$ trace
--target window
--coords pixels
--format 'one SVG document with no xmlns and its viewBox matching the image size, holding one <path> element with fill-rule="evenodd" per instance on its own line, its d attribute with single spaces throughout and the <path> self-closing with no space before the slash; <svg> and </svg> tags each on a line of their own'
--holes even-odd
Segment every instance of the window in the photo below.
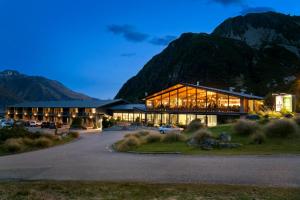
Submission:
<svg viewBox="0 0 300 200">
<path fill-rule="evenodd" d="M 178 109 L 181 110 L 185 110 L 187 107 L 187 94 L 186 87 L 182 88 L 181 87 L 178 91 Z"/>
<path fill-rule="evenodd" d="M 186 118 L 186 114 L 179 114 L 178 117 L 178 123 L 181 125 L 186 125 L 186 120 L 187 122 Z"/>
<path fill-rule="evenodd" d="M 170 94 L 170 108 L 174 110 L 175 109 L 177 109 L 177 90 L 173 91 L 171 91 Z"/>
<path fill-rule="evenodd" d="M 217 108 L 217 94 L 215 92 L 207 91 L 207 107 L 208 111 L 215 111 Z"/>
<path fill-rule="evenodd" d="M 162 105 L 163 109 L 168 109 L 169 107 L 169 93 L 166 93 L 162 95 Z"/>
<path fill-rule="evenodd" d="M 218 101 L 217 106 L 219 111 L 221 111 L 226 112 L 228 109 L 228 95 L 220 94 L 218 92 L 218 96 L 217 103 Z"/>
<path fill-rule="evenodd" d="M 197 89 L 197 108 L 200 110 L 205 110 L 206 106 L 206 91 L 201 89 Z"/>
<path fill-rule="evenodd" d="M 191 87 L 187 87 L 187 108 L 190 110 L 196 109 L 196 89 Z"/>
<path fill-rule="evenodd" d="M 229 96 L 229 111 L 234 112 L 239 112 L 240 110 L 240 98 L 232 96 Z"/>
</svg>

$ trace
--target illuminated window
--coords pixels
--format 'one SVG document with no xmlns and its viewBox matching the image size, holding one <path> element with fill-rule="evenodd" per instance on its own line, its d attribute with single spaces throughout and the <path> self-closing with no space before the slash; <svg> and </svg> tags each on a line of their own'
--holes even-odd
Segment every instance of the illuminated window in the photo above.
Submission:
<svg viewBox="0 0 300 200">
<path fill-rule="evenodd" d="M 215 111 L 217 108 L 217 94 L 215 92 L 207 91 L 207 109 L 210 111 Z"/>
<path fill-rule="evenodd" d="M 241 107 L 240 102 L 240 98 L 232 96 L 229 96 L 229 110 L 233 112 L 239 112 L 240 110 L 240 105 Z"/>
</svg>

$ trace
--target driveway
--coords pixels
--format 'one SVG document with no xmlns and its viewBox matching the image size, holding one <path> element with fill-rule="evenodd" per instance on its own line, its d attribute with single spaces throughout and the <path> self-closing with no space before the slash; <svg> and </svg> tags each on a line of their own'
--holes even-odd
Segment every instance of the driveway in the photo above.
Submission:
<svg viewBox="0 0 300 200">
<path fill-rule="evenodd" d="M 42 150 L 14 155 L 0 157 L 0 179 L 37 180 L 45 179 L 58 180 L 90 180 L 113 181 L 134 181 L 151 182 L 174 183 L 209 183 L 232 184 L 244 184 L 274 186 L 287 186 L 300 187 L 300 156 L 206 156 L 172 155 L 145 155 L 121 153 L 112 152 L 109 146 L 116 141 L 121 138 L 124 133 L 116 131 L 107 131 L 100 134 L 83 134 L 79 140 L 64 145 Z"/>
</svg>

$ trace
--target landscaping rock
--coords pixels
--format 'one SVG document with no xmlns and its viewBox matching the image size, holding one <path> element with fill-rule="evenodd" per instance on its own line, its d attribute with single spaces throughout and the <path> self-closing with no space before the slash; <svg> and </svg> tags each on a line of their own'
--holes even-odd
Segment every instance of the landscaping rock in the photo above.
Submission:
<svg viewBox="0 0 300 200">
<path fill-rule="evenodd" d="M 219 137 L 220 142 L 225 142 L 223 143 L 231 142 L 231 135 L 227 134 L 229 133 L 223 132 L 222 132 Z"/>
</svg>

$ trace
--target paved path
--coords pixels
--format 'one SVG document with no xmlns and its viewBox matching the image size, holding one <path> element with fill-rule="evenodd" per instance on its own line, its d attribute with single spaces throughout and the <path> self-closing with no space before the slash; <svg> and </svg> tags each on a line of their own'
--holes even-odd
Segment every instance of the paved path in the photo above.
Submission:
<svg viewBox="0 0 300 200">
<path fill-rule="evenodd" d="M 107 131 L 102 134 L 94 135 L 85 134 L 77 141 L 64 145 L 42 150 L 9 156 L 0 157 L 0 179 L 18 179 L 35 180 L 44 179 L 67 180 L 90 180 L 113 181 L 128 181 L 161 182 L 202 183 L 241 184 L 269 185 L 276 186 L 300 186 L 300 156 L 197 156 L 175 155 L 142 155 L 111 152 L 108 147 L 115 141 L 122 137 L 122 133 L 115 131 Z"/>
</svg>

